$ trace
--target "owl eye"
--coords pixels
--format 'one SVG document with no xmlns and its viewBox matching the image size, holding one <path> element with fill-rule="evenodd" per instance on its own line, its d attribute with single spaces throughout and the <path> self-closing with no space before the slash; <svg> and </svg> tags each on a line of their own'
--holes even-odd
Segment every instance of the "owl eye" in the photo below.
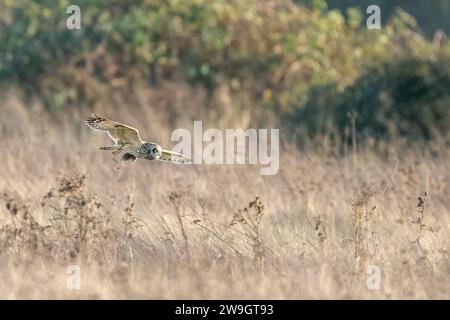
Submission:
<svg viewBox="0 0 450 320">
<path fill-rule="evenodd" d="M 157 154 L 158 153 L 158 149 L 156 147 L 152 147 L 154 148 L 151 148 L 151 153 L 153 154 Z"/>
</svg>

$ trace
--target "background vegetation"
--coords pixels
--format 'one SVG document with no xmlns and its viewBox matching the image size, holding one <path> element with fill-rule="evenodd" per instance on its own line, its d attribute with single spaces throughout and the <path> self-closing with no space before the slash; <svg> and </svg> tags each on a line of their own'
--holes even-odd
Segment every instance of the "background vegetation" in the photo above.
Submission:
<svg viewBox="0 0 450 320">
<path fill-rule="evenodd" d="M 382 30 L 369 30 L 365 27 L 366 15 L 363 1 L 354 8 L 352 0 L 339 5 L 319 0 L 294 2 L 286 0 L 264 2 L 248 1 L 197 0 L 193 1 L 161 0 L 110 1 L 98 0 L 77 2 L 82 9 L 82 30 L 67 30 L 65 23 L 68 0 L 52 1 L 20 1 L 4 1 L 0 16 L 0 81 L 5 85 L 14 84 L 22 88 L 29 98 L 41 97 L 48 109 L 61 110 L 70 106 L 91 105 L 116 87 L 159 86 L 166 81 L 179 81 L 204 88 L 210 96 L 220 86 L 228 88 L 230 97 L 241 97 L 234 102 L 237 115 L 244 109 L 252 110 L 252 119 L 270 116 L 278 120 L 286 118 L 293 129 L 301 130 L 306 127 L 309 135 L 338 133 L 339 138 L 351 122 L 347 116 L 350 111 L 359 114 L 356 123 L 357 134 L 381 137 L 402 136 L 413 139 L 437 136 L 447 139 L 449 134 L 449 109 L 446 104 L 450 48 L 443 33 L 434 34 L 437 22 L 445 21 L 449 10 L 445 1 L 438 1 L 424 9 L 409 2 L 378 1 L 382 10 L 383 26 Z M 405 10 L 418 16 L 421 26 Z M 421 27 L 425 28 L 429 37 L 422 36 Z"/>
<path fill-rule="evenodd" d="M 450 135 L 450 48 L 445 35 L 449 19 L 447 1 L 397 1 L 379 1 L 383 20 L 382 30 L 367 30 L 364 1 L 218 0 L 78 0 L 82 15 L 82 30 L 67 30 L 66 23 L 68 0 L 0 0 L 0 298 L 217 298 L 278 298 L 379 298 L 448 299 L 450 292 Z M 177 165 L 151 160 L 121 165 L 111 154 L 98 151 L 96 147 L 110 144 L 109 138 L 86 127 L 83 122 L 91 112 L 138 127 L 142 138 L 171 148 L 170 134 L 175 128 L 193 129 L 193 120 L 203 120 L 203 128 L 280 128 L 280 170 L 275 176 L 261 176 L 256 165 Z M 377 265 L 381 271 L 381 286 L 378 291 L 367 288 L 368 267 Z M 67 286 L 69 265 L 80 266 L 81 290 L 70 290 Z"/>
</svg>

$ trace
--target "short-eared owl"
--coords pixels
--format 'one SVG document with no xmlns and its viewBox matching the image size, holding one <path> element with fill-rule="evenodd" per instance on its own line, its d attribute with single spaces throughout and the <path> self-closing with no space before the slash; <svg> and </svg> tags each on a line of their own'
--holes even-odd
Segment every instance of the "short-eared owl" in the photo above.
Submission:
<svg viewBox="0 0 450 320">
<path fill-rule="evenodd" d="M 92 129 L 106 132 L 111 139 L 115 142 L 115 146 L 99 147 L 100 150 L 109 150 L 115 155 L 116 155 L 123 151 L 122 161 L 130 160 L 135 161 L 137 157 L 149 160 L 161 160 L 186 163 L 191 160 L 179 153 L 162 149 L 160 145 L 150 142 L 145 142 L 140 139 L 139 132 L 137 129 L 123 124 L 100 117 L 92 113 L 92 116 L 86 120 L 86 124 Z"/>
</svg>

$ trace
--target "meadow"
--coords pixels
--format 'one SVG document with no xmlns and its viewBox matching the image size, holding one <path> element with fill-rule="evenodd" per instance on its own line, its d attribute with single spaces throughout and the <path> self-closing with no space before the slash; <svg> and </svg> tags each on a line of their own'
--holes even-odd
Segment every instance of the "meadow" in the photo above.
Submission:
<svg viewBox="0 0 450 320">
<path fill-rule="evenodd" d="M 450 7 L 446 0 L 418 6 L 418 1 L 379 1 L 382 19 L 378 28 L 367 28 L 366 1 L 343 1 L 305 0 L 192 0 L 77 1 L 80 10 L 67 12 L 70 0 L 0 0 L 0 299 L 449 299 L 450 293 L 450 43 L 447 38 Z M 202 121 L 203 129 L 279 129 L 280 155 L 277 175 L 261 175 L 260 165 L 178 165 L 156 161 L 120 162 L 109 153 L 96 149 L 111 143 L 106 135 L 91 130 L 83 122 L 93 113 L 139 128 L 142 139 L 172 149 L 171 132 L 184 127 L 192 133 L 194 120 Z M 80 27 L 73 29 L 66 24 L 78 11 Z"/>
<path fill-rule="evenodd" d="M 449 148 L 420 146 L 407 148 L 390 143 L 383 154 L 367 144 L 338 156 L 325 148 L 308 148 L 301 150 L 285 144 L 281 151 L 278 175 L 263 176 L 255 165 L 177 165 L 155 161 L 140 161 L 122 166 L 111 155 L 97 150 L 109 138 L 91 131 L 83 122 L 84 117 L 95 111 L 140 127 L 142 135 L 168 144 L 172 127 L 163 111 L 165 102 L 159 102 L 149 90 L 143 89 L 137 99 L 142 101 L 124 108 L 119 94 L 111 96 L 104 109 L 78 110 L 52 116 L 38 106 L 26 106 L 12 94 L 3 97 L 0 127 L 2 134 L 0 184 L 1 203 L 0 236 L 0 297 L 8 299 L 65 298 L 148 298 L 295 299 L 337 299 L 380 298 L 447 299 L 449 294 L 450 160 Z M 68 268 L 75 265 L 80 268 L 80 289 L 70 290 Z M 379 290 L 369 289 L 367 282 L 371 275 L 370 266 L 380 267 L 381 279 Z M 192 101 L 197 94 L 187 92 L 184 101 Z"/>
</svg>

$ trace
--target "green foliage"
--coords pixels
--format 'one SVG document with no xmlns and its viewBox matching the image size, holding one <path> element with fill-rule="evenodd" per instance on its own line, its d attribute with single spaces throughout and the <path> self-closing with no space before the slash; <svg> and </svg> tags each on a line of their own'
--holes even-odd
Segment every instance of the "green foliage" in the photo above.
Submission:
<svg viewBox="0 0 450 320">
<path fill-rule="evenodd" d="M 341 92 L 337 92 L 335 85 L 311 88 L 308 102 L 304 108 L 298 109 L 295 115 L 296 122 L 303 122 L 308 126 L 308 131 L 311 135 L 322 134 L 336 134 L 343 138 L 348 137 L 352 118 L 356 116 L 356 131 L 361 138 L 374 137 L 390 138 L 407 137 L 415 141 L 419 139 L 429 139 L 438 137 L 446 139 L 450 138 L 450 93 L 448 89 L 450 85 L 450 55 L 443 55 L 436 58 L 412 58 L 383 64 L 369 70 Z"/>
<path fill-rule="evenodd" d="M 357 123 L 375 134 L 391 133 L 390 123 L 382 123 L 381 117 L 398 121 L 391 113 L 404 114 L 405 105 L 412 103 L 414 110 L 422 108 L 424 103 L 446 115 L 445 103 L 446 97 L 437 83 L 443 75 L 434 74 L 430 68 L 440 69 L 446 60 L 444 52 L 449 50 L 447 44 L 430 42 L 420 34 L 413 18 L 403 11 L 398 11 L 381 30 L 369 30 L 364 27 L 365 12 L 352 7 L 343 14 L 322 0 L 305 1 L 279 0 L 274 2 L 229 0 L 127 0 L 81 0 L 76 3 L 81 7 L 82 30 L 67 30 L 66 24 L 68 0 L 4 0 L 0 16 L 0 83 L 18 85 L 33 97 L 41 97 L 50 110 L 58 110 L 68 105 L 94 102 L 101 95 L 110 91 L 119 83 L 131 86 L 137 82 L 146 82 L 156 86 L 160 80 L 173 78 L 201 85 L 212 91 L 218 83 L 228 83 L 232 91 L 249 97 L 253 108 L 267 108 L 279 117 L 286 116 L 296 126 L 306 123 L 311 132 L 322 132 L 325 127 L 340 130 L 345 126 L 347 111 L 355 109 L 359 114 Z M 410 125 L 415 135 L 430 135 L 425 117 L 420 117 L 421 121 Z M 382 85 L 389 81 L 401 83 L 406 82 L 397 89 L 399 94 L 409 94 L 409 97 L 398 96 Z M 404 115 L 405 123 L 399 123 L 397 130 L 400 134 L 407 134 L 409 122 L 416 121 L 416 117 Z M 433 99 L 419 90 L 436 90 L 440 100 Z M 412 62 L 421 61 L 425 74 Z M 342 109 L 344 117 L 329 116 Z M 364 106 L 371 103 L 374 110 L 368 112 Z M 448 128 L 445 123 L 438 126 L 443 130 Z"/>
<path fill-rule="evenodd" d="M 328 8 L 333 9 L 337 8 L 345 13 L 348 7 L 357 7 L 364 11 L 369 5 L 377 4 L 380 7 L 383 24 L 390 20 L 395 13 L 396 9 L 400 7 L 407 11 L 412 16 L 417 20 L 420 29 L 424 31 L 426 35 L 432 38 L 436 30 L 440 29 L 448 33 L 450 30 L 450 2 L 447 0 L 435 0 L 431 1 L 415 0 L 376 0 L 327 0 Z"/>
<path fill-rule="evenodd" d="M 385 34 L 362 36 L 357 32 L 358 19 L 354 13 L 348 24 L 338 11 L 323 11 L 323 1 L 314 1 L 316 9 L 306 9 L 287 0 L 281 0 L 272 5 L 251 1 L 198 0 L 194 1 L 162 0 L 109 1 L 103 0 L 79 1 L 82 17 L 82 30 L 68 30 L 65 25 L 68 0 L 47 1 L 5 0 L 5 8 L 0 14 L 0 80 L 14 80 L 21 85 L 42 92 L 64 90 L 71 86 L 79 94 L 89 94 L 83 86 L 87 77 L 102 84 L 107 83 L 118 77 L 148 79 L 177 73 L 211 88 L 219 81 L 226 80 L 234 83 L 236 87 L 251 89 L 256 96 L 271 97 L 266 102 L 282 109 L 300 98 L 310 84 L 331 80 L 338 80 L 344 84 L 352 80 L 357 72 L 357 65 L 365 51 L 385 40 Z M 370 40 L 370 45 L 363 45 L 365 40 Z"/>
</svg>

